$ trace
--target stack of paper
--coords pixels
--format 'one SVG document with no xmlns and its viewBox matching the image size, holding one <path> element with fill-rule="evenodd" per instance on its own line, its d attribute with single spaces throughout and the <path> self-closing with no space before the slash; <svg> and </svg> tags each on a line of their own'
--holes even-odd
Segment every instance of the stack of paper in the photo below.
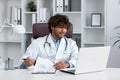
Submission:
<svg viewBox="0 0 120 80">
<path fill-rule="evenodd" d="M 33 69 L 31 69 L 32 71 L 32 73 L 55 73 L 56 70 L 54 66 L 53 67 L 54 63 L 53 62 L 47 59 L 42 58 L 38 57 L 35 65 Z"/>
</svg>

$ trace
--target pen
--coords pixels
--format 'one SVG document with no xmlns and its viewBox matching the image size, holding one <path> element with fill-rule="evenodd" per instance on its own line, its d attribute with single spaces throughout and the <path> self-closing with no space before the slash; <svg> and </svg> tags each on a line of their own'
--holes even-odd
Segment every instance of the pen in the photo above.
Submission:
<svg viewBox="0 0 120 80">
<path fill-rule="evenodd" d="M 25 58 L 23 58 L 23 60 L 28 60 Z"/>
</svg>

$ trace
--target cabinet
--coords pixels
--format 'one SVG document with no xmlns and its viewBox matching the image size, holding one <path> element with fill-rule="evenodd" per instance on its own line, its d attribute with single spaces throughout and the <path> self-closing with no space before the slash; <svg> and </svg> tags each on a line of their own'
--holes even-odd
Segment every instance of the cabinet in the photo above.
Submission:
<svg viewBox="0 0 120 80">
<path fill-rule="evenodd" d="M 1 12 L 0 16 L 2 16 L 0 21 L 1 25 L 0 23 L 0 28 L 3 27 L 4 27 L 0 32 L 0 56 L 2 59 L 3 60 L 8 59 L 6 58 L 10 58 L 14 60 L 14 66 L 18 66 L 18 62 L 20 58 L 22 55 L 22 36 L 21 34 L 17 34 L 12 32 L 12 28 L 10 26 L 4 25 L 4 19 L 7 18 L 10 20 L 11 18 L 11 8 L 12 6 L 16 6 L 21 7 L 21 0 L 1 0 L 2 5 L 0 5 L 1 7 L 2 12 Z"/>
<path fill-rule="evenodd" d="M 106 5 L 105 7 L 106 0 L 82 0 L 82 47 L 89 47 L 100 46 L 104 46 L 106 43 L 106 36 L 105 38 L 106 34 L 105 36 L 106 32 Z M 94 13 L 101 13 L 102 15 L 101 22 L 101 26 L 97 27 L 92 27 L 91 24 L 91 14 Z"/>
</svg>

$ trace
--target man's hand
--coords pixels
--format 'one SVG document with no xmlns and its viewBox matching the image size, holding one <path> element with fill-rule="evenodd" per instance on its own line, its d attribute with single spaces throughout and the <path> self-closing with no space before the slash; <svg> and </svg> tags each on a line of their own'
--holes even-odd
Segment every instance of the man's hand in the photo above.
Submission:
<svg viewBox="0 0 120 80">
<path fill-rule="evenodd" d="M 24 60 L 25 63 L 28 67 L 34 65 L 34 61 L 35 62 L 32 58 L 31 60 L 29 57 Z"/>
<path fill-rule="evenodd" d="M 68 62 L 63 62 L 59 61 L 61 62 L 57 62 L 54 66 L 57 70 L 65 68 L 68 68 L 70 66 Z"/>
</svg>

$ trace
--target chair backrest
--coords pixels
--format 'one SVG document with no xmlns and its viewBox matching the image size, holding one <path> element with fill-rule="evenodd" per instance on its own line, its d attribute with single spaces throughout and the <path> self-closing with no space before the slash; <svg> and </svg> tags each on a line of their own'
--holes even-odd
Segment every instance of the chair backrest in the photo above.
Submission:
<svg viewBox="0 0 120 80">
<path fill-rule="evenodd" d="M 33 39 L 37 39 L 38 37 L 42 37 L 48 35 L 49 34 L 48 23 L 37 23 L 33 24 L 33 30 L 32 28 L 33 32 Z M 73 26 L 71 25 L 67 32 L 65 36 L 68 38 L 72 38 L 73 34 Z"/>
</svg>

